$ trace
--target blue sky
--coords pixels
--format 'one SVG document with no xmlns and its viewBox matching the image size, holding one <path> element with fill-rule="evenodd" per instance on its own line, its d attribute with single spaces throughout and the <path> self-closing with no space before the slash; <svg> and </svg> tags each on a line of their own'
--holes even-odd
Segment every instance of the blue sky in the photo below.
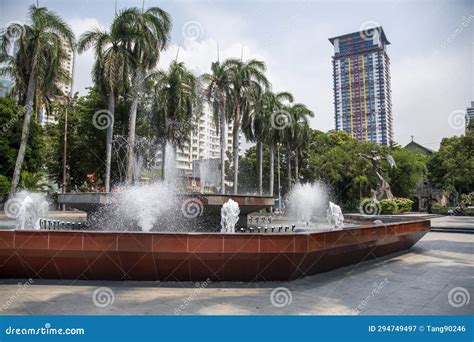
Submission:
<svg viewBox="0 0 474 342">
<path fill-rule="evenodd" d="M 159 67 L 166 67 L 176 56 L 177 48 L 181 46 L 178 59 L 187 63 L 197 74 L 208 71 L 211 62 L 215 60 L 218 43 L 221 58 L 239 57 L 243 48 L 243 58 L 260 58 L 267 62 L 269 77 L 275 91 L 288 91 L 294 94 L 296 101 L 306 103 L 316 114 L 311 124 L 313 128 L 325 131 L 334 128 L 331 58 L 333 49 L 327 38 L 355 31 L 371 25 L 382 25 L 391 44 L 388 48 L 391 66 L 394 128 L 395 140 L 401 144 L 409 143 L 411 134 L 415 136 L 414 140 L 436 150 L 442 137 L 462 134 L 464 129 L 460 115 L 474 98 L 474 1 L 447 0 L 340 1 L 273 1 L 267 0 L 245 1 L 190 0 L 176 1 L 157 1 L 145 0 L 145 6 L 160 6 L 171 14 L 173 20 L 172 43 L 162 56 Z M 68 21 L 77 35 L 94 26 L 107 27 L 114 16 L 115 0 L 76 1 L 40 0 L 39 4 L 55 11 Z M 27 7 L 33 1 L 11 0 L 0 0 L 0 22 L 2 26 L 12 21 L 26 21 Z M 75 75 L 75 90 L 84 93 L 84 88 L 90 84 L 90 70 L 93 60 L 93 53 L 77 56 Z M 118 9 L 142 4 L 141 0 L 129 1 L 117 0 Z"/>
</svg>

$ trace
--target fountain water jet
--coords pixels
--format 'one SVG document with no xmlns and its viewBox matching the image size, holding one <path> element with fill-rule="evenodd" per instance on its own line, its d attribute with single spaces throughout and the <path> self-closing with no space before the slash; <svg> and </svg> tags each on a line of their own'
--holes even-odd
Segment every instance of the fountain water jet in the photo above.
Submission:
<svg viewBox="0 0 474 342">
<path fill-rule="evenodd" d="M 329 207 L 327 210 L 327 218 L 329 222 L 334 224 L 336 229 L 337 228 L 343 228 L 344 226 L 344 217 L 342 213 L 341 207 L 330 201 L 329 203 Z"/>
<path fill-rule="evenodd" d="M 318 182 L 313 183 L 296 184 L 291 191 L 288 197 L 289 205 L 288 203 L 287 213 L 288 217 L 299 222 L 307 224 L 311 221 L 321 221 L 324 216 L 328 201 L 328 192 L 326 186 Z"/>
<path fill-rule="evenodd" d="M 235 227 L 239 219 L 240 210 L 238 203 L 230 199 L 221 207 L 221 233 L 235 233 Z"/>
<path fill-rule="evenodd" d="M 119 227 L 128 227 L 132 230 L 141 230 L 146 232 L 150 231 L 156 226 L 161 226 L 169 220 L 178 220 L 175 210 L 177 199 L 177 191 L 174 184 L 166 182 L 157 182 L 150 184 L 119 187 L 110 199 L 110 203 L 100 209 L 91 216 L 90 223 L 94 226 L 101 227 L 106 230 L 118 230 Z M 165 227 L 169 227 L 166 223 Z"/>
<path fill-rule="evenodd" d="M 8 217 L 16 219 L 16 229 L 40 229 L 39 220 L 48 213 L 49 204 L 44 194 L 40 193 L 35 193 L 23 190 L 16 194 L 5 203 L 5 212 Z"/>
</svg>

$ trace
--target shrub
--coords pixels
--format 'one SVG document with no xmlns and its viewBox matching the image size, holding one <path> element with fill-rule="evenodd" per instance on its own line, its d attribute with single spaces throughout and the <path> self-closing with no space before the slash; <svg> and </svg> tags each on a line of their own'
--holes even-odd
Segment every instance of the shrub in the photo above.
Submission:
<svg viewBox="0 0 474 342">
<path fill-rule="evenodd" d="M 462 203 L 464 203 L 464 205 L 468 206 L 472 205 L 472 204 L 474 200 L 474 194 L 472 193 L 470 194 L 461 194 L 460 197 Z"/>
<path fill-rule="evenodd" d="M 397 203 L 394 201 L 396 200 L 382 199 L 384 200 L 380 200 L 380 203 L 382 214 L 394 214 L 398 212 L 398 210 Z"/>
<path fill-rule="evenodd" d="M 398 197 L 393 199 L 397 206 L 397 213 L 402 213 L 406 212 L 411 211 L 413 203 L 415 203 L 413 201 L 407 198 Z"/>
<path fill-rule="evenodd" d="M 9 189 L 10 191 L 11 183 L 8 177 L 1 175 L 0 176 L 0 194 L 8 193 Z"/>
</svg>

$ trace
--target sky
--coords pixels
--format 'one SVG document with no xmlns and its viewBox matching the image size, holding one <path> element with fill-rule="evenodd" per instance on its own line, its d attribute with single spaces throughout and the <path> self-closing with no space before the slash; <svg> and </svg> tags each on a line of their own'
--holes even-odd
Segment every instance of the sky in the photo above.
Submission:
<svg viewBox="0 0 474 342">
<path fill-rule="evenodd" d="M 436 151 L 442 138 L 464 133 L 464 112 L 474 98 L 474 0 L 464 0 L 320 1 L 289 1 L 256 0 L 250 1 L 210 0 L 153 1 L 145 0 L 145 7 L 158 6 L 170 13 L 173 23 L 171 44 L 162 54 L 158 67 L 165 69 L 176 56 L 198 75 L 209 71 L 211 63 L 217 59 L 217 50 L 221 60 L 231 57 L 255 58 L 265 60 L 267 67 L 267 76 L 271 82 L 273 91 L 287 91 L 293 94 L 296 101 L 306 104 L 316 115 L 311 121 L 312 128 L 327 131 L 334 128 L 333 82 L 331 60 L 333 48 L 328 38 L 374 26 L 382 26 L 389 41 L 388 52 L 391 62 L 392 100 L 395 142 L 405 146 L 414 135 L 415 141 Z M 108 28 L 116 10 L 133 6 L 142 7 L 142 0 L 127 1 L 123 0 L 39 0 L 39 5 L 47 7 L 63 17 L 71 26 L 77 37 L 93 27 Z M 27 21 L 27 7 L 35 1 L 13 0 L 0 0 L 0 25 Z M 94 54 L 90 51 L 76 57 L 74 81 L 74 90 L 83 95 L 91 84 L 90 70 L 94 60 Z"/>
</svg>

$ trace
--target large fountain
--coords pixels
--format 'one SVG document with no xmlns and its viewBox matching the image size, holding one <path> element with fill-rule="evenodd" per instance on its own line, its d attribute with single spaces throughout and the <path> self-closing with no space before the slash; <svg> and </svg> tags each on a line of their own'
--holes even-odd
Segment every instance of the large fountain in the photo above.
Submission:
<svg viewBox="0 0 474 342">
<path fill-rule="evenodd" d="M 382 223 L 369 216 L 357 221 L 345 220 L 340 207 L 330 201 L 326 187 L 320 183 L 295 185 L 286 200 L 286 214 L 271 215 L 268 210 L 274 205 L 274 197 L 263 196 L 186 193 L 171 180 L 118 188 L 114 193 L 71 193 L 59 195 L 59 203 L 87 212 L 87 220 L 83 222 L 59 222 L 45 218 L 43 199 L 32 194 L 21 193 L 9 200 L 18 204 L 16 229 L 0 230 L 0 278 L 100 279 L 127 280 L 195 281 L 209 279 L 213 281 L 250 281 L 289 280 L 333 269 L 410 248 L 430 229 L 430 222 L 425 220 Z"/>
</svg>

